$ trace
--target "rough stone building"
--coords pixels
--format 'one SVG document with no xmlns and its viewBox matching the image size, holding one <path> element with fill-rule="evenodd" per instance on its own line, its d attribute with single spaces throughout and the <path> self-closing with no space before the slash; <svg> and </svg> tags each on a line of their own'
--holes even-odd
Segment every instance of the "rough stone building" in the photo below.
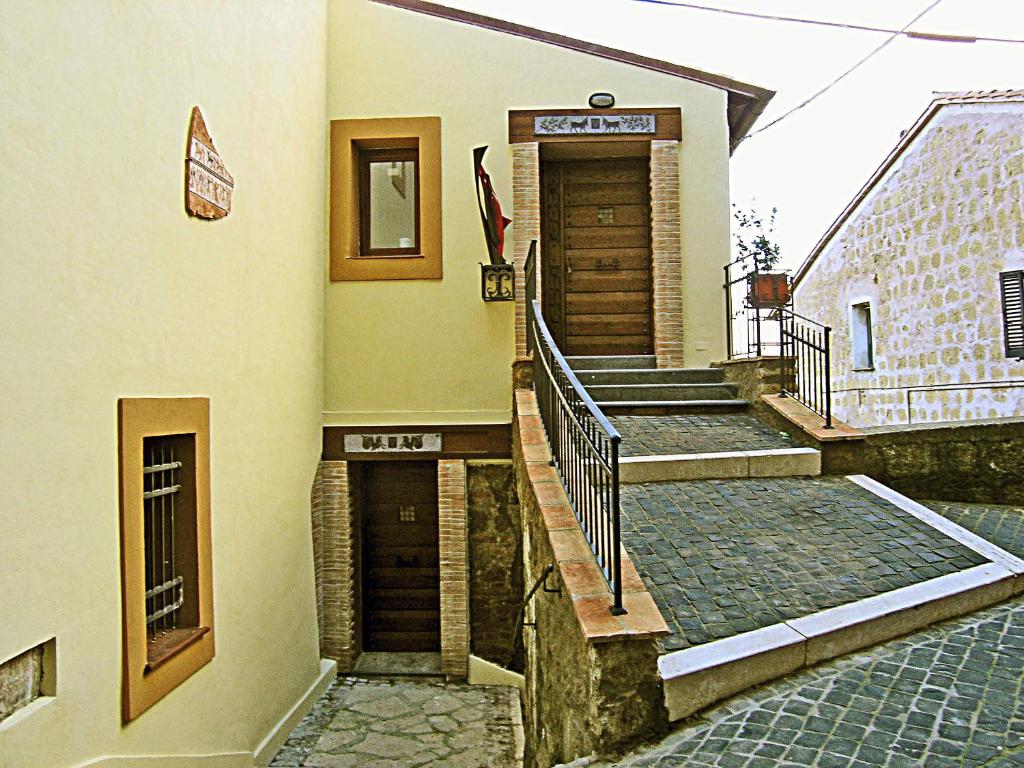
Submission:
<svg viewBox="0 0 1024 768">
<path fill-rule="evenodd" d="M 833 414 L 857 428 L 1024 417 L 1024 332 L 1021 325 L 1021 272 L 1024 262 L 1024 91 L 940 93 L 836 220 L 795 274 L 795 304 L 797 312 L 832 327 L 832 370 Z"/>
</svg>

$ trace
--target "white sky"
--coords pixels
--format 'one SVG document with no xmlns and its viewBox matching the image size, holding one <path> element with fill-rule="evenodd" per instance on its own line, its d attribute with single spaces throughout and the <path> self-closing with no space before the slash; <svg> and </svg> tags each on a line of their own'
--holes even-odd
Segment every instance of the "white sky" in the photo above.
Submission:
<svg viewBox="0 0 1024 768">
<path fill-rule="evenodd" d="M 775 205 L 779 210 L 775 236 L 782 246 L 783 267 L 795 268 L 929 102 L 932 91 L 1024 88 L 1024 45 L 937 43 L 900 38 L 815 102 L 737 148 L 731 163 L 732 200 L 742 206 L 754 203 L 766 212 Z M 804 100 L 885 40 L 883 35 L 763 21 L 623 0 L 441 0 L 445 4 L 686 65 L 775 90 L 777 94 L 753 130 Z M 701 5 L 899 29 L 929 4 L 930 0 L 863 0 L 841 3 L 834 0 L 690 0 Z M 1024 0 L 946 0 L 911 28 L 921 31 L 1024 38 Z"/>
</svg>

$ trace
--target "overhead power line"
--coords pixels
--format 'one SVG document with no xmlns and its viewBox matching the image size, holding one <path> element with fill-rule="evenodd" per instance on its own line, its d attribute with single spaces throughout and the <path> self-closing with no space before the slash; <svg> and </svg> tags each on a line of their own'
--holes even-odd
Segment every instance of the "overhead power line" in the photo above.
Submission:
<svg viewBox="0 0 1024 768">
<path fill-rule="evenodd" d="M 895 29 L 822 20 L 765 14 L 702 5 L 671 0 L 633 0 L 637 2 L 710 12 L 726 15 L 838 29 L 895 35 L 924 41 L 954 43 L 973 43 L 980 42 L 995 43 L 1024 44 L 1024 39 L 957 34 L 932 33 L 916 31 L 905 28 Z"/>
<path fill-rule="evenodd" d="M 815 93 L 768 124 L 746 135 L 741 142 L 753 137 L 774 126 L 794 113 L 810 104 L 864 64 L 893 42 L 911 26 L 939 5 L 943 0 L 934 0 L 899 30 L 894 30 L 885 40 L 857 62 Z"/>
</svg>

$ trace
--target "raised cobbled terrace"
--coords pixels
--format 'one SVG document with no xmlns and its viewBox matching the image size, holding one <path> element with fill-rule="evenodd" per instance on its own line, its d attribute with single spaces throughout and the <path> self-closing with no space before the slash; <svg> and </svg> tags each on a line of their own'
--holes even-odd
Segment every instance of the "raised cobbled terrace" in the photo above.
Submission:
<svg viewBox="0 0 1024 768">
<path fill-rule="evenodd" d="M 622 487 L 622 528 L 624 545 L 672 631 L 662 642 L 662 652 L 679 650 L 803 616 L 982 564 L 986 559 L 900 509 L 843 477 L 814 477 L 649 483 Z"/>
<path fill-rule="evenodd" d="M 688 414 L 660 416 L 611 416 L 610 420 L 623 436 L 620 452 L 623 457 L 783 449 L 801 447 L 799 443 L 789 436 L 771 428 L 750 415 L 744 414 Z"/>
</svg>

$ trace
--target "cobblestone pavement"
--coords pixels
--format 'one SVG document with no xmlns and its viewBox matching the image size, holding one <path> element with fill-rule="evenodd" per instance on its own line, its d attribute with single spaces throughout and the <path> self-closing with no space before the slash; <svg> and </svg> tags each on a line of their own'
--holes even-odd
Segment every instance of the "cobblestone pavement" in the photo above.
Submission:
<svg viewBox="0 0 1024 768">
<path fill-rule="evenodd" d="M 753 630 L 981 564 L 984 558 L 861 487 L 841 477 L 750 479 L 654 483 L 622 486 L 622 537 L 632 559 L 672 631 L 662 642 L 663 651 L 672 651 Z"/>
<path fill-rule="evenodd" d="M 270 765 L 275 766 L 317 766 L 323 768 L 391 768 L 419 766 L 462 768 L 514 768 L 521 765 L 521 752 L 517 758 L 517 729 L 521 740 L 518 693 L 514 688 L 446 683 L 438 679 L 420 678 L 365 679 L 348 677 L 337 679 L 298 726 Z"/>
<path fill-rule="evenodd" d="M 797 674 L 710 709 L 697 721 L 670 734 L 657 745 L 639 750 L 613 764 L 622 768 L 684 766 L 688 768 L 771 768 L 775 766 L 837 768 L 1006 768 L 1024 765 L 1024 601 L 1018 600 L 898 640 Z"/>
<path fill-rule="evenodd" d="M 1024 507 L 1003 505 L 934 501 L 924 501 L 923 504 L 976 534 L 986 539 L 1018 557 L 1024 557 Z"/>
<path fill-rule="evenodd" d="M 778 449 L 802 446 L 787 435 L 769 427 L 750 415 L 742 414 L 711 415 L 627 416 L 614 416 L 609 419 L 623 436 L 621 456 L 636 456 Z"/>
</svg>

